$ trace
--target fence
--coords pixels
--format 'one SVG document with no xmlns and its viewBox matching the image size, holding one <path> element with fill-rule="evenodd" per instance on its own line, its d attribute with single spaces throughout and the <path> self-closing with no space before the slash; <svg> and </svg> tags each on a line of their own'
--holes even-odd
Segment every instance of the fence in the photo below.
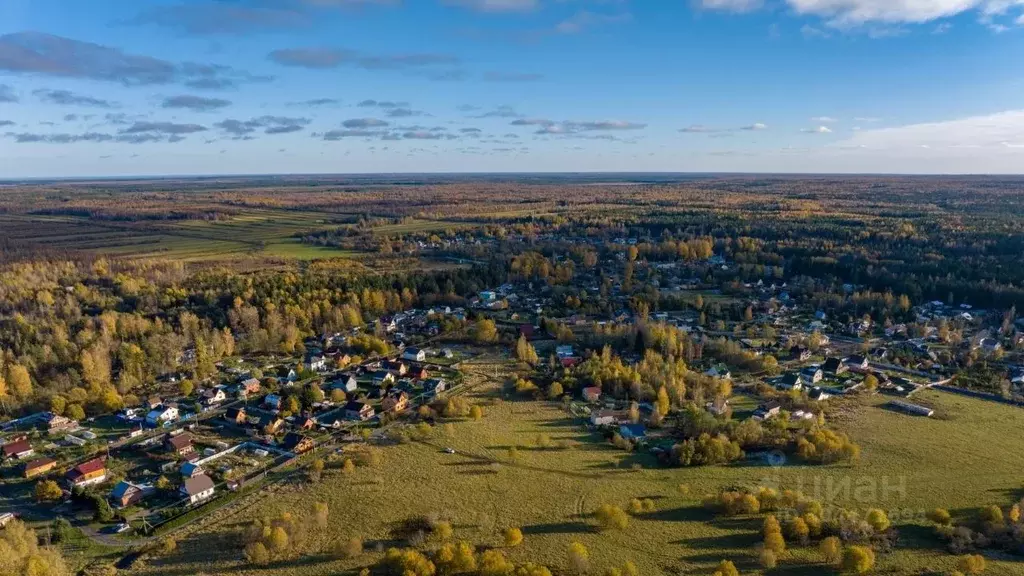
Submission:
<svg viewBox="0 0 1024 576">
<path fill-rule="evenodd" d="M 1006 404 L 1020 407 L 1024 407 L 1024 401 L 1020 400 L 1008 399 L 998 395 L 990 393 L 976 391 L 967 389 L 944 385 L 934 385 L 932 388 L 943 391 L 986 400 L 994 401 Z"/>
</svg>

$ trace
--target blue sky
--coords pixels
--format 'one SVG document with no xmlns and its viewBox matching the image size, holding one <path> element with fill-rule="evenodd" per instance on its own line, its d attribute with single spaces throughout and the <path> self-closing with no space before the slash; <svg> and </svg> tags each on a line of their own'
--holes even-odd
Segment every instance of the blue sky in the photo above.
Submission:
<svg viewBox="0 0 1024 576">
<path fill-rule="evenodd" d="M 25 177 L 243 173 L 490 171 L 656 171 L 1021 173 L 1024 156 L 1024 0 L 89 0 L 3 0 L 0 4 L 0 178 Z"/>
</svg>

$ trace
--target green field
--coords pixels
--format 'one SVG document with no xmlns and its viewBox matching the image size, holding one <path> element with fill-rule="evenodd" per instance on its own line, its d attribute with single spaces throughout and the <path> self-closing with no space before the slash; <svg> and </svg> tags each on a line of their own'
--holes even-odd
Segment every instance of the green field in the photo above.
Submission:
<svg viewBox="0 0 1024 576">
<path fill-rule="evenodd" d="M 900 549 L 878 558 L 878 573 L 913 574 L 952 570 L 957 559 L 945 552 L 921 516 L 925 510 L 941 506 L 964 518 L 984 504 L 1007 506 L 1020 497 L 1023 412 L 1013 407 L 934 392 L 924 393 L 917 400 L 937 408 L 935 419 L 907 416 L 884 408 L 885 398 L 878 396 L 852 408 L 835 426 L 849 432 L 864 450 L 857 465 L 821 467 L 796 465 L 777 468 L 746 463 L 732 466 L 679 469 L 656 468 L 650 457 L 623 453 L 601 441 L 554 403 L 501 401 L 494 387 L 476 397 L 487 408 L 483 421 L 458 423 L 450 439 L 438 427 L 431 441 L 385 447 L 379 468 L 360 468 L 350 477 L 333 471 L 316 487 L 293 486 L 263 498 L 254 506 L 181 539 L 177 554 L 149 563 L 144 574 L 336 574 L 371 564 L 382 556 L 377 550 L 392 545 L 394 526 L 413 517 L 430 516 L 452 521 L 456 537 L 481 546 L 501 546 L 500 531 L 507 526 L 520 526 L 526 538 L 522 546 L 508 551 L 513 562 L 535 561 L 564 570 L 567 544 L 578 539 L 590 549 L 592 574 L 633 559 L 643 574 L 709 574 L 720 559 L 732 559 L 743 573 L 758 573 L 755 549 L 761 517 L 717 518 L 699 506 L 700 495 L 729 487 L 775 485 L 822 498 L 850 481 L 851 491 L 841 490 L 825 504 L 860 509 L 878 507 L 889 510 L 901 532 Z M 247 521 L 288 511 L 300 514 L 318 501 L 327 502 L 331 511 L 328 529 L 313 531 L 300 561 L 255 569 L 243 563 L 234 535 Z M 637 497 L 654 499 L 658 511 L 633 518 L 623 532 L 597 533 L 589 514 L 602 503 L 624 504 Z M 829 574 L 813 548 L 790 548 L 773 574 Z M 339 561 L 324 553 L 335 540 L 364 537 L 368 551 L 357 560 Z M 1024 574 L 1024 563 L 989 558 L 989 574 Z M 548 435 L 557 448 L 536 448 L 538 435 Z M 518 446 L 517 460 L 508 461 L 508 447 Z M 679 484 L 691 486 L 691 496 L 679 495 Z M 456 448 L 457 455 L 444 454 L 444 447 Z"/>
</svg>

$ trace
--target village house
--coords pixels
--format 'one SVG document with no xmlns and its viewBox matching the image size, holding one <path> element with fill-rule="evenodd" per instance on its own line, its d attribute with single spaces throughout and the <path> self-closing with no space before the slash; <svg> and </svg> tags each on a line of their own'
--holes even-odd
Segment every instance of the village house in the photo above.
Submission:
<svg viewBox="0 0 1024 576">
<path fill-rule="evenodd" d="M 281 447 L 285 450 L 294 454 L 303 454 L 312 450 L 316 447 L 313 439 L 307 436 L 299 434 L 290 431 L 284 438 L 281 443 Z"/>
<path fill-rule="evenodd" d="M 191 462 L 184 462 L 178 470 L 183 478 L 191 478 L 205 473 L 202 467 L 198 464 Z"/>
<path fill-rule="evenodd" d="M 33 478 L 49 472 L 56 466 L 57 462 L 54 458 L 42 457 L 25 463 L 23 470 L 23 477 L 27 479 Z"/>
<path fill-rule="evenodd" d="M 556 356 L 561 359 L 562 358 L 569 358 L 574 356 L 574 350 L 572 345 L 560 345 L 556 347 Z"/>
<path fill-rule="evenodd" d="M 374 373 L 371 378 L 373 385 L 380 387 L 385 386 L 389 384 L 393 384 L 396 380 L 394 373 L 382 370 Z"/>
<path fill-rule="evenodd" d="M 705 374 L 706 375 L 713 378 L 731 379 L 731 373 L 729 369 L 725 365 L 720 364 L 713 366 L 706 371 Z"/>
<path fill-rule="evenodd" d="M 752 416 L 754 419 L 763 421 L 779 415 L 781 408 L 781 404 L 775 401 L 769 401 L 759 406 L 754 412 Z"/>
<path fill-rule="evenodd" d="M 433 397 L 446 391 L 447 389 L 447 382 L 441 378 L 431 378 L 424 381 L 423 385 L 424 393 L 427 397 Z"/>
<path fill-rule="evenodd" d="M 122 508 L 126 508 L 141 502 L 143 498 L 153 493 L 153 487 L 141 486 L 124 481 L 120 481 L 111 492 L 111 501 L 115 507 Z"/>
<path fill-rule="evenodd" d="M 808 393 L 808 397 L 812 400 L 817 401 L 824 401 L 832 396 L 824 389 L 820 387 L 815 387 Z"/>
<path fill-rule="evenodd" d="M 66 473 L 66 480 L 71 488 L 81 488 L 101 483 L 105 481 L 106 477 L 106 469 L 105 460 L 102 456 L 80 464 Z"/>
<path fill-rule="evenodd" d="M 158 427 L 170 422 L 178 421 L 179 415 L 179 409 L 175 406 L 166 406 L 160 405 L 149 412 L 146 417 L 147 424 L 152 427 Z"/>
<path fill-rule="evenodd" d="M 327 370 L 327 363 L 326 359 L 323 355 L 316 354 L 312 355 L 307 355 L 304 362 L 304 368 L 312 372 L 322 372 Z"/>
<path fill-rule="evenodd" d="M 413 366 L 407 375 L 410 378 L 421 380 L 428 378 L 429 374 L 425 366 Z"/>
<path fill-rule="evenodd" d="M 281 368 L 278 379 L 280 382 L 287 383 L 295 382 L 298 378 L 298 374 L 295 369 L 287 366 Z"/>
<path fill-rule="evenodd" d="M 48 434 L 56 434 L 79 428 L 78 422 L 69 418 L 49 412 L 45 412 L 42 418 L 43 428 Z"/>
<path fill-rule="evenodd" d="M 5 444 L 0 448 L 5 459 L 24 459 L 34 454 L 34 450 L 27 438 L 22 437 L 14 441 L 9 442 Z"/>
<path fill-rule="evenodd" d="M 348 393 L 354 393 L 358 388 L 358 381 L 353 375 L 346 375 L 332 382 L 328 387 L 333 390 L 338 389 Z"/>
<path fill-rule="evenodd" d="M 426 359 L 426 353 L 423 349 L 411 347 L 404 349 L 402 356 L 403 359 L 406 360 L 418 362 L 424 362 Z"/>
<path fill-rule="evenodd" d="M 848 365 L 843 361 L 846 360 L 833 357 L 829 357 L 822 366 L 823 372 L 836 376 L 846 373 L 849 369 Z"/>
<path fill-rule="evenodd" d="M 718 395 L 713 402 L 708 402 L 706 405 L 707 411 L 716 416 L 724 416 L 729 410 L 729 404 L 728 399 L 724 398 L 724 396 Z"/>
<path fill-rule="evenodd" d="M 620 414 L 612 410 L 596 410 L 591 413 L 590 420 L 591 425 L 596 426 L 612 426 L 618 423 L 620 419 Z"/>
<path fill-rule="evenodd" d="M 270 409 L 277 410 L 281 409 L 282 397 L 277 394 L 268 394 L 263 401 L 263 406 Z"/>
<path fill-rule="evenodd" d="M 399 360 L 392 361 L 390 360 L 385 360 L 382 364 L 382 369 L 393 373 L 394 376 L 399 377 L 404 376 L 409 372 L 409 367 L 406 363 Z"/>
<path fill-rule="evenodd" d="M 317 424 L 315 419 L 309 416 L 304 416 L 299 418 L 295 422 L 295 426 L 300 430 L 304 431 L 313 430 Z"/>
<path fill-rule="evenodd" d="M 582 397 L 585 402 L 591 403 L 595 403 L 599 401 L 601 396 L 602 391 L 600 387 L 594 386 L 585 388 L 581 391 Z"/>
<path fill-rule="evenodd" d="M 776 388 L 783 391 L 794 390 L 800 390 L 802 387 L 802 381 L 799 375 L 794 373 L 787 373 L 777 378 L 774 382 Z"/>
<path fill-rule="evenodd" d="M 226 400 L 227 396 L 223 387 L 218 386 L 210 389 L 204 390 L 202 394 L 202 402 L 208 406 L 214 406 Z"/>
<path fill-rule="evenodd" d="M 618 432 L 623 439 L 630 440 L 643 440 L 646 436 L 646 427 L 642 424 L 620 424 Z"/>
<path fill-rule="evenodd" d="M 224 415 L 224 419 L 230 422 L 232 422 L 238 425 L 244 425 L 247 421 L 247 414 L 244 407 L 233 407 L 227 409 Z"/>
<path fill-rule="evenodd" d="M 798 346 L 793 346 L 790 350 L 790 357 L 795 360 L 801 361 L 805 361 L 810 359 L 812 354 L 810 350 L 804 347 Z"/>
<path fill-rule="evenodd" d="M 804 368 L 800 372 L 800 377 L 805 385 L 811 385 L 816 384 L 823 379 L 823 372 L 819 366 L 809 366 Z"/>
<path fill-rule="evenodd" d="M 238 388 L 238 396 L 244 399 L 259 393 L 261 389 L 261 385 L 259 380 L 255 378 L 248 378 L 239 383 Z"/>
<path fill-rule="evenodd" d="M 181 494 L 188 499 L 190 504 L 195 504 L 211 498 L 215 492 L 215 485 L 212 479 L 204 473 L 194 477 L 185 479 L 180 490 Z"/>
<path fill-rule="evenodd" d="M 175 435 L 171 435 L 164 441 L 164 446 L 167 451 L 178 456 L 186 456 L 194 452 L 193 439 L 191 434 L 186 433 Z"/>
<path fill-rule="evenodd" d="M 383 400 L 381 406 L 383 412 L 388 413 L 398 413 L 407 409 L 409 404 L 409 395 L 403 391 L 399 391 L 396 393 L 389 393 Z"/>
<path fill-rule="evenodd" d="M 857 371 L 866 371 L 869 367 L 869 362 L 867 357 L 859 355 L 854 355 L 847 358 L 843 361 L 850 369 Z"/>
<path fill-rule="evenodd" d="M 344 407 L 345 418 L 349 420 L 354 420 L 365 421 L 371 419 L 375 414 L 373 407 L 365 403 L 357 401 L 349 401 Z"/>
<path fill-rule="evenodd" d="M 265 415 L 259 420 L 258 428 L 266 434 L 271 435 L 276 435 L 282 430 L 285 424 L 284 420 L 278 417 L 271 415 Z"/>
</svg>

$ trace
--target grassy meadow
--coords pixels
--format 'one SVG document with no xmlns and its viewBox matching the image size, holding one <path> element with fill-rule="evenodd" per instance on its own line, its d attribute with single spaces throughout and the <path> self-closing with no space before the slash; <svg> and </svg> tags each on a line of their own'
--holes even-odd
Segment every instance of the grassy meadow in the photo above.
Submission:
<svg viewBox="0 0 1024 576">
<path fill-rule="evenodd" d="M 80 251 L 96 253 L 115 258 L 164 258 L 193 262 L 236 259 L 254 255 L 285 259 L 308 260 L 330 258 L 358 257 L 360 253 L 338 249 L 302 244 L 295 235 L 312 230 L 341 225 L 352 217 L 342 214 L 262 208 L 247 208 L 240 214 L 221 220 L 100 221 L 83 217 L 28 214 L 0 214 L 0 238 L 9 237 L 12 241 L 34 247 L 60 251 Z M 395 235 L 412 232 L 440 230 L 459 225 L 439 220 L 414 220 L 408 223 L 383 225 L 373 230 L 380 235 Z"/>
<path fill-rule="evenodd" d="M 791 465 L 775 468 L 757 464 L 679 469 L 656 468 L 650 457 L 619 452 L 570 417 L 556 403 L 502 400 L 494 386 L 477 392 L 476 401 L 486 406 L 483 421 L 456 423 L 450 436 L 439 426 L 429 440 L 385 447 L 382 464 L 347 475 L 331 469 L 320 484 L 286 486 L 232 515 L 206 524 L 180 540 L 176 554 L 151 561 L 138 573 L 165 576 L 199 574 L 329 575 L 354 571 L 381 558 L 380 550 L 398 543 L 396 529 L 409 518 L 431 517 L 450 521 L 458 538 L 480 546 L 501 546 L 501 530 L 512 525 L 522 528 L 524 544 L 507 552 L 514 562 L 539 562 L 565 571 L 567 544 L 579 540 L 591 551 L 591 573 L 601 573 L 628 560 L 636 562 L 643 574 L 710 574 L 719 559 L 732 559 L 744 574 L 760 573 L 755 554 L 761 517 L 717 518 L 700 506 L 701 495 L 730 487 L 773 486 L 798 489 L 848 509 L 885 508 L 901 531 L 900 547 L 894 553 L 878 556 L 878 573 L 911 574 L 951 571 L 957 559 L 946 553 L 923 517 L 924 510 L 946 506 L 956 516 L 969 516 L 986 503 L 1007 506 L 1021 495 L 1024 411 L 1013 407 L 931 391 L 916 398 L 938 410 L 935 419 L 907 416 L 885 408 L 886 398 L 874 397 L 843 412 L 833 425 L 850 433 L 864 451 L 859 464 L 822 467 Z M 302 517 L 318 501 L 329 504 L 329 527 L 312 531 L 299 560 L 259 567 L 245 565 L 235 535 L 248 521 L 289 511 Z M 590 516 L 601 503 L 625 505 L 633 498 L 652 498 L 658 510 L 633 517 L 625 531 L 600 533 Z M 770 574 L 829 574 L 814 548 L 791 548 Z M 326 553 L 336 541 L 358 536 L 366 541 L 366 552 L 355 560 L 338 560 Z M 989 557 L 989 574 L 1024 574 L 1024 562 Z M 679 484 L 689 485 L 690 495 L 680 494 Z M 427 540 L 424 549 L 436 548 L 437 543 Z M 512 445 L 518 454 L 509 459 Z M 850 490 L 841 489 L 849 479 Z"/>
</svg>

